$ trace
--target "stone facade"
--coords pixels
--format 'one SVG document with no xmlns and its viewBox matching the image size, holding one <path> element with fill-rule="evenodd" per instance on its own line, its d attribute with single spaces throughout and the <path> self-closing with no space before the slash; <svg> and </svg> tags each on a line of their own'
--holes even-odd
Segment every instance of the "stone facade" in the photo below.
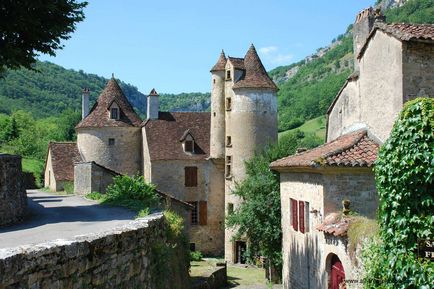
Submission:
<svg viewBox="0 0 434 289">
<path fill-rule="evenodd" d="M 166 241 L 165 236 L 166 224 L 161 214 L 157 214 L 142 219 L 138 219 L 123 227 L 104 233 L 79 236 L 72 240 L 59 240 L 30 247 L 22 247 L 0 250 L 0 289 L 19 288 L 61 289 L 74 288 L 153 288 L 182 289 L 189 288 L 188 261 L 184 259 L 185 253 L 182 246 L 177 246 L 176 258 L 169 260 L 161 259 L 154 247 Z M 157 264 L 161 264 L 167 261 L 172 274 L 166 272 L 163 279 Z M 160 282 L 164 285 L 156 286 Z"/>
<path fill-rule="evenodd" d="M 141 172 L 142 164 L 142 142 L 141 129 L 138 127 L 103 127 L 99 128 L 77 128 L 77 144 L 84 162 L 94 162 L 122 174 L 134 175 Z"/>
<path fill-rule="evenodd" d="M 4 154 L 0 154 L 0 222 L 0 226 L 13 224 L 22 220 L 26 212 L 27 204 L 27 197 L 23 182 L 23 178 L 21 166 L 21 157 L 13 155 Z"/>
<path fill-rule="evenodd" d="M 405 102 L 420 96 L 434 97 L 434 80 L 432 76 L 434 69 L 434 46 L 432 42 L 403 41 L 377 28 L 369 38 L 367 43 L 356 61 L 359 72 L 349 79 L 334 101 L 328 112 L 327 142 L 344 134 L 362 127 L 368 128 L 382 143 L 386 140 L 397 117 Z"/>
<path fill-rule="evenodd" d="M 327 288 L 330 277 L 330 256 L 336 255 L 342 263 L 347 280 L 355 280 L 360 277 L 356 274 L 357 269 L 350 257 L 346 238 L 332 236 L 316 230 L 316 227 L 322 223 L 328 214 L 341 210 L 343 200 L 351 200 L 351 209 L 360 214 L 371 218 L 375 217 L 378 204 L 374 177 L 371 169 L 327 169 L 308 172 L 280 173 L 281 180 L 280 187 L 281 192 L 283 244 L 283 257 L 284 261 L 283 272 L 283 280 L 284 288 L 313 289 Z M 306 213 L 306 232 L 295 231 L 291 225 L 290 199 L 308 203 L 309 212 Z M 357 288 L 352 285 L 348 284 L 346 288 Z"/>
<path fill-rule="evenodd" d="M 76 194 L 85 195 L 90 193 L 95 192 L 105 193 L 107 186 L 113 183 L 113 178 L 119 174 L 113 171 L 101 166 L 94 162 L 84 162 L 78 163 L 74 166 L 74 193 Z"/>
</svg>

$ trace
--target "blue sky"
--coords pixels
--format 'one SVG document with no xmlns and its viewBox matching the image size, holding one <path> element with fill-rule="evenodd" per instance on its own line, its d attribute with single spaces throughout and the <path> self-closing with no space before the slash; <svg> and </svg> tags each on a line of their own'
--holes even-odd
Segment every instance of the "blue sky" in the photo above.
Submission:
<svg viewBox="0 0 434 289">
<path fill-rule="evenodd" d="M 47 60 L 66 67 L 100 75 L 109 78 L 113 72 L 117 78 L 134 85 L 142 92 L 146 94 L 154 87 L 160 92 L 174 93 L 185 92 L 205 92 L 210 90 L 210 69 L 216 61 L 222 48 L 230 56 L 243 57 L 252 42 L 255 45 L 267 70 L 297 61 L 314 52 L 317 48 L 325 46 L 334 38 L 345 31 L 348 25 L 354 21 L 356 13 L 373 4 L 373 0 L 241 0 L 188 0 L 180 1 L 159 0 L 155 1 L 141 0 L 91 0 L 85 11 L 86 19 L 77 25 L 77 29 L 69 40 L 64 42 L 65 48 L 57 53 L 57 57 L 40 56 L 40 60 Z"/>
</svg>

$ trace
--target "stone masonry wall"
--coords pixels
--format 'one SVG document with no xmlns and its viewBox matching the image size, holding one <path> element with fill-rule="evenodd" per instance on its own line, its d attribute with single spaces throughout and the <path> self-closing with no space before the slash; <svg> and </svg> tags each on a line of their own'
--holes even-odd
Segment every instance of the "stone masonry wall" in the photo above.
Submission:
<svg viewBox="0 0 434 289">
<path fill-rule="evenodd" d="M 23 185 L 23 178 L 21 166 L 21 157 L 7 154 L 0 154 L 0 226 L 14 223 L 20 221 L 23 217 L 25 213 L 27 205 L 27 198 L 24 186 Z"/>
<path fill-rule="evenodd" d="M 163 281 L 170 281 L 170 285 L 157 286 L 161 280 L 158 271 L 162 268 L 156 268 L 157 264 L 161 264 L 162 257 L 156 255 L 155 247 L 165 241 L 166 224 L 162 214 L 155 214 L 142 219 L 138 219 L 125 226 L 103 233 L 79 236 L 72 240 L 58 240 L 48 243 L 31 246 L 0 250 L 0 289 L 19 288 L 45 289 L 90 288 L 147 288 L 182 289 L 189 288 L 188 279 L 188 266 L 181 257 L 170 261 L 169 268 L 182 268 L 173 276 L 166 274 Z M 184 252 L 177 252 L 177 255 L 185 255 Z M 182 250 L 182 246 L 177 246 L 178 250 Z"/>
</svg>

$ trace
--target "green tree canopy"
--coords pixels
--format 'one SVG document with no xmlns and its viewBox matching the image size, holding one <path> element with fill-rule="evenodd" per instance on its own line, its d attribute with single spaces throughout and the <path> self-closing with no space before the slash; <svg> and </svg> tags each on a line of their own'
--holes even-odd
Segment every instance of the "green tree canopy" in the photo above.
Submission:
<svg viewBox="0 0 434 289">
<path fill-rule="evenodd" d="M 17 69 L 22 66 L 30 69 L 35 61 L 38 53 L 54 55 L 57 49 L 62 48 L 61 41 L 70 38 L 70 34 L 75 30 L 75 25 L 84 19 L 83 9 L 87 4 L 87 2 L 79 2 L 75 0 L 46 0 L 42 1 L 28 0 L 1 0 L 0 5 L 0 74 L 7 68 Z"/>
</svg>

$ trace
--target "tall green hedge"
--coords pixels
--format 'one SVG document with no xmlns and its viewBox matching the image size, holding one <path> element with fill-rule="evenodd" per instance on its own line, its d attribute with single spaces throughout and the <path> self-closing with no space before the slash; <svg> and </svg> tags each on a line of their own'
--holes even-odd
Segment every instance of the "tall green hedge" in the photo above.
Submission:
<svg viewBox="0 0 434 289">
<path fill-rule="evenodd" d="M 392 130 L 390 137 L 381 148 L 375 168 L 375 174 L 380 203 L 379 213 L 380 223 L 380 233 L 379 240 L 367 248 L 364 254 L 366 275 L 365 282 L 365 288 L 388 288 L 392 289 L 433 288 L 434 280 L 434 262 L 418 258 L 417 253 L 417 244 L 420 239 L 434 239 L 434 98 L 419 98 L 406 104 Z"/>
</svg>

